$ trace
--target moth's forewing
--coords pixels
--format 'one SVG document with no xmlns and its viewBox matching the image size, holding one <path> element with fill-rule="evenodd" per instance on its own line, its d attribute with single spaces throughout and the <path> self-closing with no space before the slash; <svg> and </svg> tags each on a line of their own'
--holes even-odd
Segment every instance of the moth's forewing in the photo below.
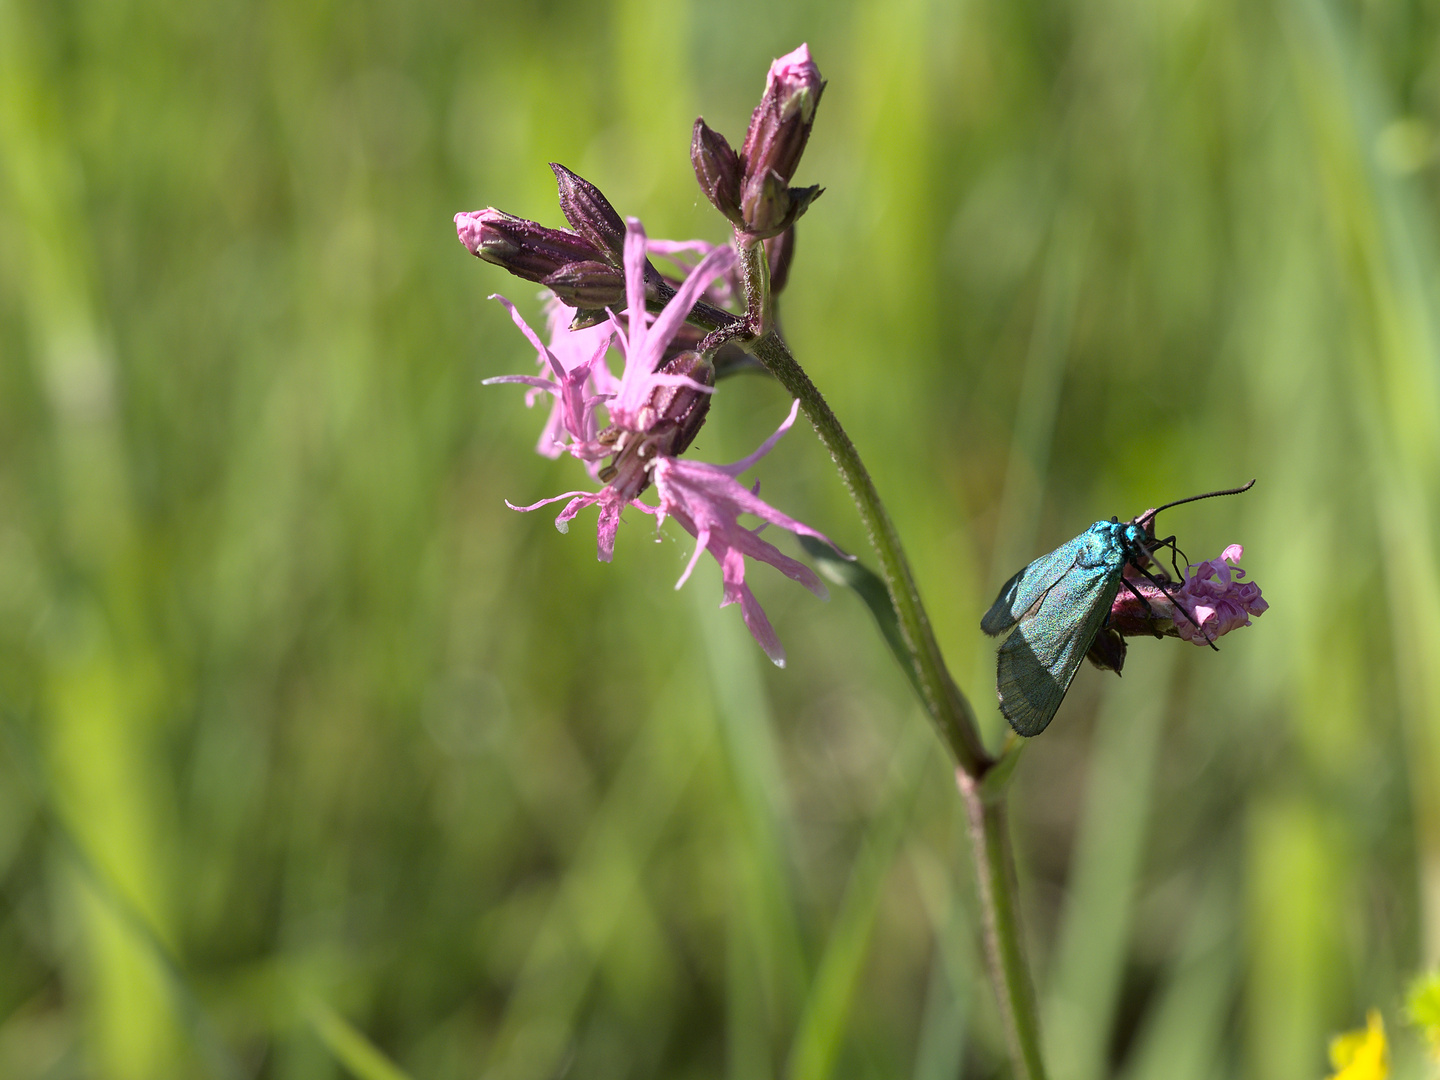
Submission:
<svg viewBox="0 0 1440 1080">
<path fill-rule="evenodd" d="M 1032 562 L 1006 582 L 996 599 L 981 621 L 981 629 L 987 634 L 994 636 L 1009 630 L 1029 612 L 1052 587 L 1073 568 L 1086 540 L 1086 533 Z"/>
<path fill-rule="evenodd" d="M 997 658 L 997 692 L 1002 712 L 1020 736 L 1039 735 L 1053 718 L 1080 664 L 1108 614 L 1120 586 L 1120 570 L 1107 567 L 1074 568 L 1046 592 L 1034 610 L 999 647 Z"/>
</svg>

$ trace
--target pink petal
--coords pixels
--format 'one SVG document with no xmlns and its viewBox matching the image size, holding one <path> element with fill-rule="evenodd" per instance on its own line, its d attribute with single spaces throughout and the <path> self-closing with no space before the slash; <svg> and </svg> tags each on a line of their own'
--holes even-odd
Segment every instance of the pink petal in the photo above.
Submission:
<svg viewBox="0 0 1440 1080">
<path fill-rule="evenodd" d="M 593 495 L 593 493 L 578 491 L 573 491 L 542 500 L 526 506 L 518 506 L 505 500 L 507 507 L 518 512 L 529 512 L 541 507 L 565 499 L 580 496 Z"/>
<path fill-rule="evenodd" d="M 498 294 L 492 294 L 490 298 L 496 300 L 506 308 L 515 324 L 559 379 L 566 374 L 565 368 L 528 325 L 508 299 Z"/>
</svg>

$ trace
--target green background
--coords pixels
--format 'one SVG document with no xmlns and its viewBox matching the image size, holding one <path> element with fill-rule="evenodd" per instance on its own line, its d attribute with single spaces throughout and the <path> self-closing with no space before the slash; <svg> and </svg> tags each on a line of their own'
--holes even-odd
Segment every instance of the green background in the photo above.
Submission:
<svg viewBox="0 0 1440 1080">
<path fill-rule="evenodd" d="M 1192 559 L 1239 541 L 1272 609 L 1213 653 L 1172 640 L 1134 642 L 1123 680 L 1086 668 L 1050 730 L 1026 749 L 1012 796 L 1025 920 L 1054 1080 L 1320 1077 L 1327 1036 L 1383 1009 L 1406 1077 L 1423 1067 L 1399 1009 L 1408 979 L 1440 956 L 1440 340 L 1436 318 L 1440 4 L 1304 0 L 853 0 L 836 3 L 491 3 L 0 0 L 0 1077 L 15 1078 L 640 1078 L 995 1077 L 1005 1070 L 992 997 L 982 975 L 966 842 L 944 757 L 859 601 L 840 590 L 824 605 L 762 565 L 751 578 L 791 656 L 780 672 L 747 636 L 708 559 L 676 594 L 690 538 L 629 515 L 612 566 L 595 563 L 591 511 L 568 534 L 504 508 L 584 485 L 578 465 L 531 452 L 542 416 L 482 377 L 532 369 L 533 354 L 487 294 L 502 290 L 535 316 L 535 289 L 464 253 L 450 216 L 489 205 L 559 225 L 548 160 L 567 163 L 658 236 L 724 238 L 686 160 L 697 113 L 738 143 L 771 59 L 808 40 L 828 85 L 798 182 L 827 188 L 805 218 L 783 313 L 790 343 L 854 437 L 897 521 L 956 676 L 999 742 L 991 650 L 976 624 L 1001 580 L 1094 521 L 1258 476 L 1253 492 L 1167 515 Z M 861 552 L 865 541 L 826 455 L 801 423 L 756 472 L 768 501 Z M 694 456 L 729 462 L 751 451 L 789 407 L 773 382 L 747 375 L 723 382 Z"/>
</svg>

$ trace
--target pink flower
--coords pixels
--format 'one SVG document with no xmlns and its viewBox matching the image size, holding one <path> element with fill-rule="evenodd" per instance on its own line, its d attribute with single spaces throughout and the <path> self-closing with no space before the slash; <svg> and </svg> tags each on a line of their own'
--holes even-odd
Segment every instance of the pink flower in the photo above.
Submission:
<svg viewBox="0 0 1440 1080">
<path fill-rule="evenodd" d="M 568 328 L 575 310 L 554 299 L 548 304 L 547 321 L 550 345 L 543 344 L 507 298 L 492 296 L 506 308 L 514 322 L 536 350 L 541 376 L 510 375 L 483 379 L 484 385 L 514 383 L 530 386 L 525 403 L 532 407 L 539 392 L 549 392 L 555 399 L 536 448 L 537 452 L 554 460 L 567 450 L 582 458 L 597 459 L 605 454 L 594 450 L 598 429 L 593 408 L 615 391 L 616 382 L 604 360 L 615 333 L 607 322 L 573 332 Z"/>
<path fill-rule="evenodd" d="M 783 424 L 753 454 L 729 466 L 721 466 L 663 456 L 656 460 L 653 470 L 659 500 L 659 521 L 671 515 L 697 539 L 697 547 L 675 587 L 679 589 L 689 577 L 703 549 L 709 551 L 721 566 L 724 591 L 721 607 L 739 602 L 746 626 L 777 667 L 785 664 L 785 653 L 759 603 L 745 583 L 745 556 L 767 562 L 823 599 L 827 596 L 824 586 L 808 567 L 784 554 L 737 521 L 740 513 L 747 513 L 799 535 L 808 535 L 836 547 L 825 535 L 780 512 L 758 498 L 758 487 L 749 490 L 738 482 L 738 476 L 764 457 L 795 420 L 800 404 L 796 400 Z"/>
<path fill-rule="evenodd" d="M 1219 558 L 1191 566 L 1183 584 L 1176 594 L 1178 603 L 1200 622 L 1199 628 L 1181 612 L 1174 618 L 1178 636 L 1199 645 L 1206 645 L 1234 629 L 1250 625 L 1250 615 L 1258 616 L 1268 609 L 1268 603 L 1262 598 L 1259 586 L 1252 582 L 1242 582 L 1246 572 L 1237 565 L 1243 554 L 1242 545 L 1232 544 L 1225 549 Z"/>
<path fill-rule="evenodd" d="M 746 626 L 774 662 L 783 666 L 785 655 L 771 624 L 745 581 L 745 557 L 766 562 L 823 598 L 826 590 L 813 572 L 757 535 L 768 523 L 830 543 L 821 533 L 771 507 L 738 481 L 738 476 L 764 457 L 796 419 L 798 400 L 779 429 L 753 455 L 726 467 L 681 459 L 705 419 L 714 382 L 714 365 L 676 340 L 693 305 L 715 281 L 732 271 L 733 251 L 704 244 L 648 244 L 648 250 L 673 257 L 690 272 L 661 313 L 652 317 L 645 308 L 646 235 L 638 220 L 627 221 L 623 252 L 627 306 L 624 321 L 612 311 L 608 322 L 587 330 L 569 331 L 573 310 L 557 304 L 548 313 L 549 344 L 544 344 L 507 301 L 500 299 L 535 350 L 543 374 L 506 376 L 485 381 L 518 383 L 554 396 L 555 404 L 538 449 L 553 458 L 563 450 L 584 461 L 595 479 L 606 481 L 599 491 L 572 491 L 513 509 L 527 511 L 564 500 L 555 525 L 564 533 L 582 508 L 598 506 L 597 549 L 599 559 L 610 562 L 621 517 L 627 505 L 658 518 L 673 517 L 697 539 L 697 546 L 676 588 L 689 578 L 701 551 L 709 551 L 721 566 L 724 589 L 722 606 L 739 603 Z M 604 357 L 613 344 L 624 356 L 621 377 L 613 377 Z M 653 483 L 660 499 L 658 508 L 642 503 L 638 497 Z M 742 513 L 761 519 L 760 529 L 748 529 L 738 522 Z M 603 406 L 609 423 L 602 427 L 597 413 Z"/>
<path fill-rule="evenodd" d="M 1234 629 L 1250 625 L 1250 616 L 1258 616 L 1269 608 L 1257 584 L 1242 580 L 1246 573 L 1237 565 L 1244 551 L 1240 544 L 1228 546 L 1218 558 L 1188 567 L 1183 581 L 1177 584 L 1162 567 L 1158 570 L 1164 589 L 1126 565 L 1124 572 L 1125 582 L 1113 603 L 1108 628 L 1123 636 L 1170 634 L 1204 647 Z"/>
<path fill-rule="evenodd" d="M 628 504 L 651 515 L 657 511 L 634 498 L 627 498 L 624 491 L 609 483 L 598 492 L 572 491 L 525 506 L 518 506 L 506 500 L 506 505 L 519 512 L 528 512 L 564 499 L 570 500 L 555 520 L 557 531 L 568 534 L 570 521 L 585 507 L 596 504 L 600 507 L 597 528 L 597 556 L 600 561 L 609 562 L 613 559 L 614 542 L 623 510 Z"/>
<path fill-rule="evenodd" d="M 735 258 L 730 248 L 715 248 L 702 258 L 658 316 L 651 321 L 645 306 L 646 234 L 638 219 L 627 219 L 624 253 L 628 329 L 622 329 L 618 320 L 612 313 L 612 324 L 620 331 L 625 363 L 617 391 L 607 405 L 612 425 L 637 431 L 645 430 L 645 418 L 641 414 L 654 391 L 661 386 L 698 385 L 687 376 L 665 374 L 658 371 L 670 341 L 685 323 L 691 309 L 713 280 L 729 270 Z"/>
<path fill-rule="evenodd" d="M 728 247 L 708 251 L 658 316 L 650 316 L 645 307 L 646 236 L 639 220 L 629 219 L 624 244 L 628 317 L 624 323 L 612 313 L 609 322 L 587 331 L 568 331 L 563 310 L 553 310 L 550 319 L 551 338 L 559 348 L 547 347 L 507 301 L 502 300 L 550 376 L 504 376 L 487 382 L 516 382 L 556 395 L 556 406 L 542 438 L 542 448 L 560 446 L 585 461 L 594 478 L 607 481 L 599 492 L 573 491 L 523 507 L 507 504 L 524 512 L 561 500 L 568 500 L 555 523 L 563 533 L 581 508 L 598 505 L 597 550 L 599 560 L 610 562 L 621 515 L 627 504 L 650 514 L 656 512 L 636 498 L 651 482 L 650 470 L 656 457 L 687 447 L 703 420 L 705 409 L 697 406 L 696 395 L 708 396 L 713 388 L 713 369 L 686 353 L 662 365 L 667 347 L 702 292 L 734 262 Z M 604 353 L 613 341 L 625 356 L 623 374 L 616 380 L 604 362 Z M 596 412 L 603 404 L 610 422 L 602 431 Z M 611 464 L 602 470 L 597 463 L 612 454 Z"/>
<path fill-rule="evenodd" d="M 598 470 L 591 465 L 610 451 L 591 454 L 585 446 L 595 435 L 579 436 L 576 431 L 588 431 L 585 402 L 600 403 L 615 395 L 620 383 L 611 373 L 604 356 L 616 338 L 616 326 L 608 320 L 576 330 L 570 329 L 578 311 L 551 294 L 545 304 L 547 342 L 543 343 L 506 298 L 494 295 L 536 350 L 539 376 L 500 376 L 483 380 L 484 384 L 516 383 L 528 386 L 526 407 L 533 407 L 542 392 L 552 395 L 552 406 L 535 451 L 553 460 L 567 451 L 586 459 L 593 478 Z M 678 241 L 646 240 L 646 251 L 670 259 L 687 279 L 703 262 L 706 257 L 722 249 L 703 240 Z M 705 294 L 713 303 L 726 304 L 734 296 L 733 265 L 729 266 L 709 284 Z M 668 359 L 699 342 L 702 335 L 683 325 L 672 337 L 665 354 Z M 713 264 L 734 261 L 725 256 L 716 259 Z"/>
</svg>

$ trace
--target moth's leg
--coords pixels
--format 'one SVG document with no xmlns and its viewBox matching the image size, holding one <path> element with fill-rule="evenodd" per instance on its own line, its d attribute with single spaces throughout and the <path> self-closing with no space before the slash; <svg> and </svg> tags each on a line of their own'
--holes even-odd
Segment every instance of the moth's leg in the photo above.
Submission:
<svg viewBox="0 0 1440 1080">
<path fill-rule="evenodd" d="M 1188 567 L 1188 559 L 1178 548 L 1175 534 L 1170 537 L 1157 541 L 1151 552 L 1167 547 L 1171 549 L 1172 553 L 1171 559 L 1173 568 L 1175 572 L 1176 580 L 1183 581 L 1185 576 L 1180 570 L 1177 561 L 1177 557 L 1184 557 Z"/>
<path fill-rule="evenodd" d="M 1207 643 L 1215 652 L 1218 648 L 1200 623 L 1194 616 L 1166 587 L 1164 583 L 1142 568 L 1137 567 L 1140 573 L 1159 589 L 1190 622 L 1194 626 L 1202 631 Z"/>
<path fill-rule="evenodd" d="M 1155 617 L 1152 606 L 1146 597 L 1142 594 L 1124 577 L 1122 572 L 1121 583 L 1143 605 L 1152 624 L 1152 630 L 1156 638 L 1163 638 L 1162 634 L 1154 626 Z M 1107 626 L 1108 624 L 1108 613 L 1107 615 Z"/>
</svg>

